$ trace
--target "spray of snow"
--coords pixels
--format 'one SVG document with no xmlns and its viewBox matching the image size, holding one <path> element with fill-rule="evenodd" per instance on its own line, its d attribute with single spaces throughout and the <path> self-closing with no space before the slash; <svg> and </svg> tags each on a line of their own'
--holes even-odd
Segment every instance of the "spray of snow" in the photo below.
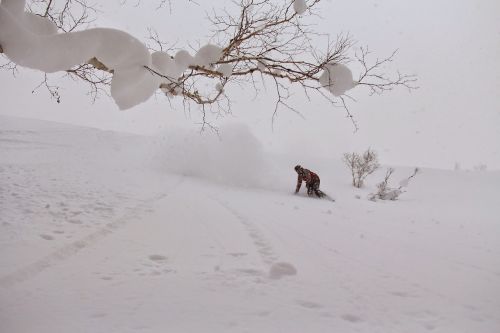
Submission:
<svg viewBox="0 0 500 333">
<path fill-rule="evenodd" d="M 319 79 L 320 84 L 325 88 L 331 92 L 335 96 L 339 96 L 343 95 L 347 91 L 355 87 L 356 83 L 353 79 L 352 73 L 348 67 L 342 64 L 334 63 L 336 64 L 327 64 L 322 74 Z"/>
<path fill-rule="evenodd" d="M 165 136 L 165 143 L 162 148 L 160 164 L 170 172 L 200 178 L 227 185 L 256 188 L 275 189 L 279 186 L 276 181 L 276 172 L 265 153 L 259 140 L 254 136 L 245 124 L 230 124 L 221 128 L 219 137 L 213 133 L 200 134 L 187 131 L 168 132 Z M 282 184 L 284 188 L 290 184 Z"/>
</svg>

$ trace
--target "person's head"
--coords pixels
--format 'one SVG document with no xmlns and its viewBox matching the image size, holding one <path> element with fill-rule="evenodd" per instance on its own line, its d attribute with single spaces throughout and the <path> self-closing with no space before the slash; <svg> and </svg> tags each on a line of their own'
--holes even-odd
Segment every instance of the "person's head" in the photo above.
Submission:
<svg viewBox="0 0 500 333">
<path fill-rule="evenodd" d="M 296 165 L 294 169 L 295 169 L 295 171 L 299 174 L 303 172 L 303 168 L 299 165 Z"/>
</svg>

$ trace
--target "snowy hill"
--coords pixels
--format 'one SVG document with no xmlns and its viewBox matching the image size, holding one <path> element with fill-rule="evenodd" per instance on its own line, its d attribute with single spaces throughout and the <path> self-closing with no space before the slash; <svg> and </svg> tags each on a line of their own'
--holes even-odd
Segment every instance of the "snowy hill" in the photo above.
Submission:
<svg viewBox="0 0 500 333">
<path fill-rule="evenodd" d="M 385 171 L 372 175 L 365 189 L 352 189 L 347 171 L 340 161 L 302 161 L 284 156 L 270 156 L 244 126 L 232 126 L 219 139 L 173 132 L 157 139 L 25 119 L 0 117 L 0 332 L 382 332 L 456 332 L 492 333 L 500 330 L 500 172 L 456 172 L 423 169 L 398 201 L 373 202 L 366 199 Z M 291 195 L 296 180 L 293 165 L 299 162 L 320 173 L 323 188 L 337 199 L 335 203 Z M 411 168 L 397 168 L 395 181 L 409 174 Z"/>
</svg>

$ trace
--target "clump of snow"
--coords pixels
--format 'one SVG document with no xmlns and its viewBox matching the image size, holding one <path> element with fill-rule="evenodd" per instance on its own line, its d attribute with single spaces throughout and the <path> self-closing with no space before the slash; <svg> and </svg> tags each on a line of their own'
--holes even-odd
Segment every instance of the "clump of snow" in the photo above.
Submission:
<svg viewBox="0 0 500 333">
<path fill-rule="evenodd" d="M 387 200 L 396 201 L 399 197 L 403 192 L 403 191 L 397 188 L 393 189 L 389 189 L 383 192 L 378 193 L 378 195 L 376 196 L 371 196 L 369 200 L 376 201 L 376 199 Z"/>
<path fill-rule="evenodd" d="M 300 15 L 301 14 L 303 14 L 307 9 L 307 5 L 305 0 L 294 0 L 293 5 L 295 12 Z"/>
<path fill-rule="evenodd" d="M 161 79 L 160 77 L 140 67 L 132 67 L 130 68 L 125 68 L 119 71 L 115 71 L 111 84 L 111 95 L 121 110 L 129 109 L 149 99 L 154 93 L 156 89 L 158 89 Z"/>
<path fill-rule="evenodd" d="M 179 50 L 174 57 L 174 60 L 177 65 L 181 71 L 182 72 L 184 72 L 189 66 L 190 65 L 194 63 L 194 59 L 190 53 L 188 51 L 184 50 Z"/>
<path fill-rule="evenodd" d="M 257 67 L 259 71 L 264 71 L 266 68 L 266 63 L 263 61 L 258 61 L 257 63 Z"/>
<path fill-rule="evenodd" d="M 233 67 L 231 64 L 227 63 L 223 64 L 222 64 L 218 67 L 217 71 L 221 73 L 225 77 L 229 77 L 232 75 L 233 71 Z"/>
<path fill-rule="evenodd" d="M 144 44 L 129 34 L 120 30 L 104 28 L 98 28 L 75 32 L 55 34 L 53 25 L 48 19 L 27 15 L 18 9 L 24 7 L 25 1 L 18 1 L 14 7 L 12 1 L 3 1 L 0 7 L 0 42 L 7 57 L 13 62 L 22 66 L 43 71 L 49 73 L 67 70 L 77 65 L 85 63 L 90 59 L 95 57 L 114 72 L 111 85 L 111 94 L 120 109 L 126 109 L 136 105 L 148 99 L 158 87 L 158 78 L 143 66 L 151 66 L 151 55 Z"/>
<path fill-rule="evenodd" d="M 23 13 L 23 23 L 26 29 L 35 34 L 40 35 L 52 35 L 57 33 L 57 26 L 53 22 L 42 17 L 31 13 Z"/>
<path fill-rule="evenodd" d="M 177 80 L 177 78 L 181 75 L 183 71 L 181 67 L 177 65 L 173 58 L 168 54 L 164 52 L 154 52 L 151 56 L 153 66 L 163 75 L 168 77 L 168 79 L 163 78 L 162 80 L 166 83 L 170 83 Z"/>
<path fill-rule="evenodd" d="M 221 47 L 211 44 L 207 44 L 200 48 L 196 54 L 194 58 L 194 65 L 205 67 L 209 67 L 213 64 L 217 62 L 222 56 L 223 49 Z"/>
<path fill-rule="evenodd" d="M 25 6 L 25 1 L 13 0 L 2 0 L 1 2 L 1 6 L 2 6 L 6 9 L 12 13 L 17 15 L 21 15 L 21 13 L 23 13 Z"/>
<path fill-rule="evenodd" d="M 285 276 L 292 276 L 297 274 L 297 270 L 296 269 L 292 264 L 284 262 L 279 262 L 272 265 L 269 272 L 269 278 L 274 279 L 280 279 Z"/>
<path fill-rule="evenodd" d="M 347 91 L 351 89 L 356 86 L 356 82 L 353 79 L 352 73 L 348 67 L 342 64 L 335 63 L 333 64 L 327 64 L 322 74 L 319 79 L 320 84 L 325 88 L 331 92 L 335 96 L 339 96 L 343 95 Z"/>
<path fill-rule="evenodd" d="M 400 187 L 407 187 L 409 184 L 409 178 L 406 178 L 402 180 L 399 183 Z"/>
</svg>

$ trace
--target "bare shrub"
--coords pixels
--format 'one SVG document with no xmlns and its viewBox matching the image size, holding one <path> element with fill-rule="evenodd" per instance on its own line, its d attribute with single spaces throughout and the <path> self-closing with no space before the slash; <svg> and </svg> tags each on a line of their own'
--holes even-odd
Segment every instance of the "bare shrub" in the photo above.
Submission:
<svg viewBox="0 0 500 333">
<path fill-rule="evenodd" d="M 375 202 L 377 199 L 384 200 L 397 200 L 401 194 L 405 192 L 403 188 L 408 186 L 410 180 L 419 172 L 419 168 L 415 168 L 413 174 L 406 178 L 400 181 L 400 187 L 394 188 L 389 186 L 389 182 L 390 178 L 394 172 L 394 168 L 390 168 L 386 170 L 386 174 L 383 181 L 377 184 L 377 192 L 370 194 L 369 199 Z"/>
<path fill-rule="evenodd" d="M 379 165 L 377 153 L 371 150 L 372 149 L 368 149 L 361 155 L 355 152 L 351 153 L 345 153 L 343 160 L 346 165 L 350 169 L 352 178 L 352 184 L 354 187 L 361 188 L 363 185 L 365 178 L 379 168 Z"/>
</svg>

